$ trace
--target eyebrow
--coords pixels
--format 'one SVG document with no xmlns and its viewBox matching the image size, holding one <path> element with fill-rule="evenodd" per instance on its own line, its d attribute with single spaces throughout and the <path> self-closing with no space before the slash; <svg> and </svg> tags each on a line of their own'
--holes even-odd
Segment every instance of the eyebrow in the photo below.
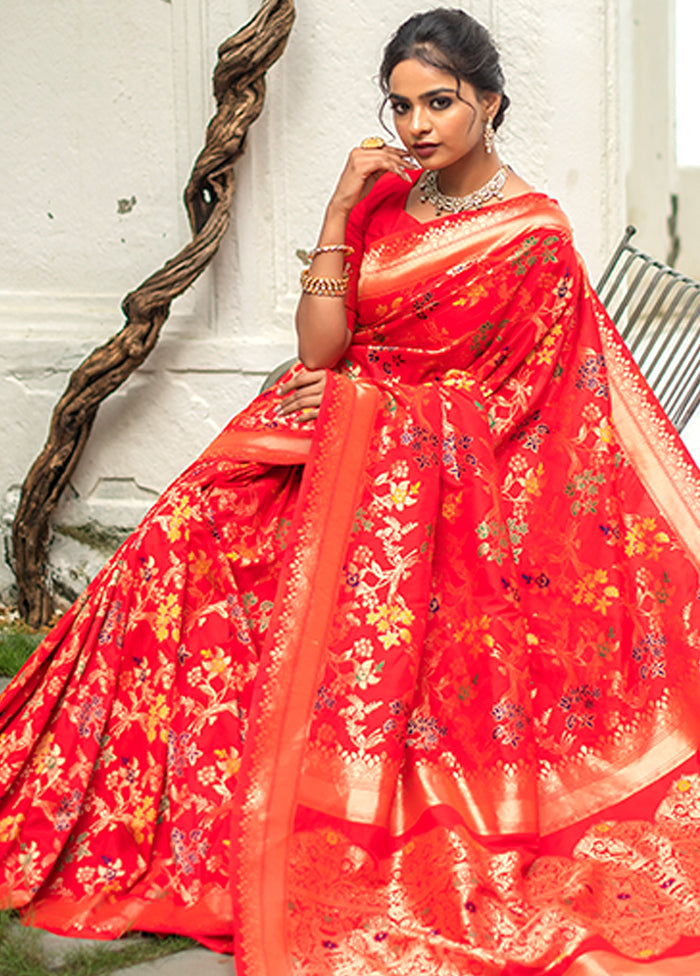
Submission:
<svg viewBox="0 0 700 976">
<path fill-rule="evenodd" d="M 458 94 L 456 90 L 448 87 L 440 87 L 421 94 L 418 98 L 424 100 L 446 92 L 454 95 Z M 410 100 L 406 97 L 397 93 L 389 92 L 388 98 L 395 100 Z"/>
</svg>

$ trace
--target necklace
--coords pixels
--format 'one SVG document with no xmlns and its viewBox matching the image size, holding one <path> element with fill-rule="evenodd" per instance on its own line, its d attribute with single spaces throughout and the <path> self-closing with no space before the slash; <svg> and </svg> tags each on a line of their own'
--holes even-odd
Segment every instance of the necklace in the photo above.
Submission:
<svg viewBox="0 0 700 976">
<path fill-rule="evenodd" d="M 499 199 L 503 198 L 502 190 L 508 174 L 508 165 L 503 165 L 489 181 L 480 188 L 471 193 L 461 197 L 444 195 L 438 187 L 438 170 L 429 170 L 421 180 L 419 187 L 421 192 L 420 203 L 430 202 L 435 208 L 436 217 L 443 213 L 456 213 L 480 208 L 491 199 L 495 197 Z"/>
</svg>

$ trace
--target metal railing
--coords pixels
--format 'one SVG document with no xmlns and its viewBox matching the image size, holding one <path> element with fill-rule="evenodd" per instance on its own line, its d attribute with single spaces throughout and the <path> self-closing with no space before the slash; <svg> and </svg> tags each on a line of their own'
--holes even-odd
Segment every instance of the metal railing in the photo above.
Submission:
<svg viewBox="0 0 700 976">
<path fill-rule="evenodd" d="M 700 403 L 700 283 L 641 251 L 629 243 L 637 229 L 630 224 L 598 283 L 597 292 L 646 378 L 675 427 L 680 433 Z"/>
</svg>

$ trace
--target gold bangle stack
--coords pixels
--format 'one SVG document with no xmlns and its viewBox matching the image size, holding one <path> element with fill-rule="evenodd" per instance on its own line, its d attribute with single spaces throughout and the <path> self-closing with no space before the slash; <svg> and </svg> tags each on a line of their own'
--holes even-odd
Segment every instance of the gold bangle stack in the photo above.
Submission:
<svg viewBox="0 0 700 976">
<path fill-rule="evenodd" d="M 338 278 L 323 277 L 311 275 L 309 268 L 302 270 L 300 277 L 302 291 L 306 294 L 316 295 L 326 297 L 344 297 L 348 290 L 349 274 L 345 272 Z"/>
<path fill-rule="evenodd" d="M 349 276 L 347 264 L 342 275 L 336 278 L 311 275 L 311 268 L 306 268 L 301 272 L 300 279 L 303 293 L 325 297 L 344 297 L 348 290 Z M 348 256 L 352 254 L 354 250 L 351 246 L 343 244 L 328 244 L 319 246 L 308 252 L 307 257 L 310 263 L 318 255 L 331 252 L 341 252 Z"/>
</svg>

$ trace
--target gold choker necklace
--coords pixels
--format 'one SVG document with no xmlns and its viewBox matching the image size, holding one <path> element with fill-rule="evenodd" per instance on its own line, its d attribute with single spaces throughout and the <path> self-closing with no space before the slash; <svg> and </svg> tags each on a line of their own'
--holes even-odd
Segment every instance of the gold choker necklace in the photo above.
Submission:
<svg viewBox="0 0 700 976">
<path fill-rule="evenodd" d="M 435 208 L 436 217 L 443 213 L 457 213 L 474 209 L 478 209 L 494 197 L 499 199 L 503 198 L 502 190 L 508 174 L 508 165 L 503 165 L 489 181 L 474 192 L 461 197 L 444 195 L 438 188 L 438 170 L 429 170 L 421 180 L 419 186 L 421 192 L 420 203 L 430 202 Z"/>
</svg>

